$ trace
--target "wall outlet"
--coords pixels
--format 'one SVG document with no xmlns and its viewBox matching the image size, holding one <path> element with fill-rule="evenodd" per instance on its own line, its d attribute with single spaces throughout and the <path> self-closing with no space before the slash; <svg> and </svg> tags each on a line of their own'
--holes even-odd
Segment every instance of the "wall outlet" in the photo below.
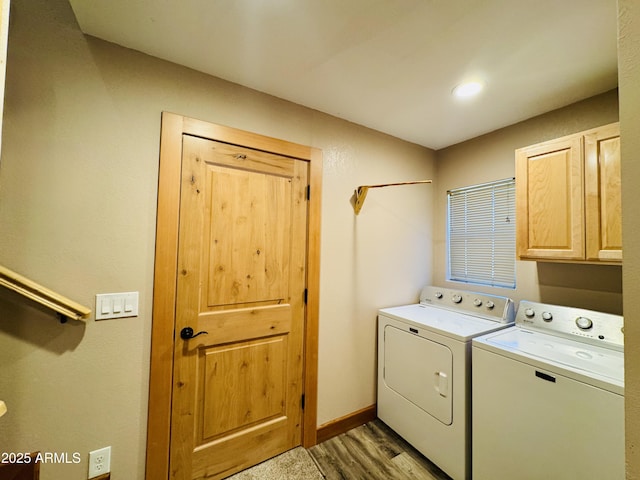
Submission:
<svg viewBox="0 0 640 480">
<path fill-rule="evenodd" d="M 89 452 L 89 461 L 88 480 L 110 472 L 110 461 L 111 447 L 110 446 Z"/>
</svg>

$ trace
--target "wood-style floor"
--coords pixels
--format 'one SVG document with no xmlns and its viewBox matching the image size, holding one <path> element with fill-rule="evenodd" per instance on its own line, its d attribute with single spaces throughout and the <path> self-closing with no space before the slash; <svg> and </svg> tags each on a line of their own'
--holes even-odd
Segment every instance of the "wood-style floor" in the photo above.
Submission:
<svg viewBox="0 0 640 480">
<path fill-rule="evenodd" d="M 328 480 L 452 480 L 448 476 L 405 441 L 380 420 L 375 420 L 308 449 L 323 476 Z"/>
</svg>

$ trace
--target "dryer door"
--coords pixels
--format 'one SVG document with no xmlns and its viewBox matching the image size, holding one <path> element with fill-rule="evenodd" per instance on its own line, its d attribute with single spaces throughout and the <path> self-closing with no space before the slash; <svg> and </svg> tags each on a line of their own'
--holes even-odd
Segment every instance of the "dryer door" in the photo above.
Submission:
<svg viewBox="0 0 640 480">
<path fill-rule="evenodd" d="M 452 376 L 453 356 L 451 350 L 444 345 L 390 325 L 386 325 L 384 332 L 384 380 L 387 386 L 447 426 L 452 423 Z"/>
</svg>

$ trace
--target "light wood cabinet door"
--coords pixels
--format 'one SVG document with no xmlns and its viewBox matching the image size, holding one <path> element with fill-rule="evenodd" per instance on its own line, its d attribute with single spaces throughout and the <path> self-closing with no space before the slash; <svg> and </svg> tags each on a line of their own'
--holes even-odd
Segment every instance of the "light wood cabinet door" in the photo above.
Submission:
<svg viewBox="0 0 640 480">
<path fill-rule="evenodd" d="M 621 193 L 621 173 L 619 124 L 616 123 L 591 132 L 585 135 L 585 159 L 586 251 L 586 260 L 613 261 L 622 261 Z"/>
<path fill-rule="evenodd" d="M 520 259 L 527 260 L 603 263 L 620 263 L 622 258 L 621 197 L 621 176 L 619 124 L 615 123 L 565 137 L 516 150 L 517 255 Z"/>
<path fill-rule="evenodd" d="M 516 189 L 517 247 L 518 257 L 522 259 L 573 260 L 583 260 L 585 256 L 583 171 L 582 162 L 582 139 L 580 134 L 516 150 Z"/>
</svg>

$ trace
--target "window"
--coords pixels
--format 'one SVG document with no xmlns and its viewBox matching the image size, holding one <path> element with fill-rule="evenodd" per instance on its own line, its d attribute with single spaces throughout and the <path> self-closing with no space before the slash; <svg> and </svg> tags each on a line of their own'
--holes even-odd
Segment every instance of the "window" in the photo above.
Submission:
<svg viewBox="0 0 640 480">
<path fill-rule="evenodd" d="M 448 192 L 448 280 L 501 287 L 515 288 L 515 204 L 514 200 L 515 180 L 511 178 L 504 180 L 452 190 Z"/>
</svg>

